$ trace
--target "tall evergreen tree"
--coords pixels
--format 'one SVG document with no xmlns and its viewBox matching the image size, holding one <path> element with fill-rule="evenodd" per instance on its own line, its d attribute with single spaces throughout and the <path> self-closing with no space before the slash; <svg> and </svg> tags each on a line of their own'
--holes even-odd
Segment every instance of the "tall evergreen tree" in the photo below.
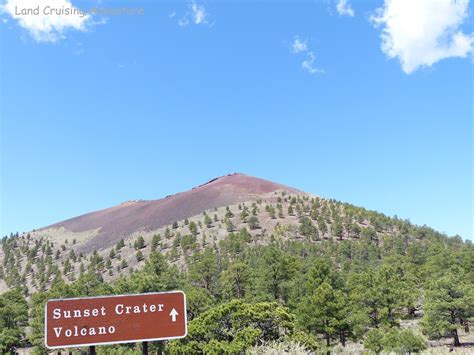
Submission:
<svg viewBox="0 0 474 355">
<path fill-rule="evenodd" d="M 459 269 L 455 269 L 449 271 L 445 276 L 433 282 L 427 291 L 425 296 L 424 315 L 422 321 L 422 330 L 429 336 L 433 338 L 452 337 L 454 346 L 460 346 L 458 330 L 464 327 L 469 318 L 474 316 L 474 285 L 466 280 L 466 274 Z"/>
</svg>

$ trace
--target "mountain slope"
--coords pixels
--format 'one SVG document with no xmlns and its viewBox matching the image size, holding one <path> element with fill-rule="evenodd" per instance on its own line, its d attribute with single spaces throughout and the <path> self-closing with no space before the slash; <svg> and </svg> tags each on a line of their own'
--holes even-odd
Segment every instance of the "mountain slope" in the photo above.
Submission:
<svg viewBox="0 0 474 355">
<path fill-rule="evenodd" d="M 96 248 L 111 246 L 119 240 L 139 231 L 150 231 L 183 219 L 197 215 L 207 210 L 257 199 L 265 196 L 276 191 L 285 191 L 298 194 L 298 190 L 279 184 L 242 174 L 236 173 L 217 178 L 197 187 L 185 192 L 175 194 L 159 200 L 141 201 L 130 201 L 104 210 L 93 212 L 63 221 L 39 230 L 45 232 L 52 229 L 63 228 L 68 231 L 75 233 L 90 232 L 95 235 L 82 249 L 89 250 Z"/>
<path fill-rule="evenodd" d="M 157 251 L 166 256 L 173 264 L 182 267 L 190 255 L 211 246 L 218 248 L 226 244 L 232 232 L 246 230 L 246 243 L 250 246 L 269 244 L 274 241 L 321 243 L 325 241 L 368 240 L 378 246 L 388 238 L 399 243 L 407 243 L 411 240 L 421 239 L 435 232 L 427 227 L 417 227 L 408 222 L 348 204 L 322 198 L 279 184 L 241 174 L 231 174 L 210 181 L 193 189 L 158 200 L 129 202 L 103 210 L 86 214 L 34 231 L 6 239 L 0 249 L 0 278 L 6 282 L 0 284 L 0 291 L 22 284 L 32 290 L 48 289 L 57 275 L 64 275 L 68 281 L 72 281 L 89 269 L 99 271 L 107 282 L 115 280 L 122 275 L 142 268 L 152 251 Z"/>
<path fill-rule="evenodd" d="M 450 238 L 425 226 L 416 226 L 407 221 L 330 199 L 321 198 L 278 184 L 240 174 L 234 174 L 213 180 L 192 190 L 159 200 L 131 202 L 81 216 L 39 230 L 0 239 L 0 295 L 9 289 L 20 287 L 22 295 L 31 296 L 31 342 L 40 348 L 44 343 L 42 330 L 44 301 L 49 298 L 77 296 L 152 292 L 179 289 L 185 290 L 188 298 L 190 321 L 197 322 L 207 314 L 219 314 L 237 299 L 241 302 L 274 302 L 285 307 L 300 322 L 293 325 L 298 328 L 298 343 L 303 339 L 313 349 L 324 350 L 340 342 L 347 353 L 362 352 L 376 346 L 370 341 L 382 339 L 388 350 L 400 345 L 415 352 L 427 346 L 433 349 L 446 349 L 450 342 L 438 329 L 438 316 L 425 317 L 439 297 L 446 298 L 444 294 L 430 293 L 438 280 L 448 294 L 456 286 L 454 305 L 460 307 L 458 319 L 449 318 L 459 330 L 458 342 L 464 343 L 468 352 L 472 350 L 473 338 L 466 327 L 474 307 L 467 295 L 472 294 L 474 254 L 471 243 L 464 243 L 460 237 Z M 190 332 L 188 338 L 176 344 L 184 353 L 201 351 L 189 351 L 187 341 L 206 349 L 212 342 Z M 313 324 L 320 324 L 327 317 L 336 320 L 340 331 L 327 337 L 322 326 L 315 335 Z M 314 313 L 326 307 L 328 296 L 333 301 L 329 302 L 329 313 Z M 420 329 L 427 335 L 441 340 L 432 340 L 419 336 Z M 226 338 L 219 346 L 228 346 Z"/>
</svg>

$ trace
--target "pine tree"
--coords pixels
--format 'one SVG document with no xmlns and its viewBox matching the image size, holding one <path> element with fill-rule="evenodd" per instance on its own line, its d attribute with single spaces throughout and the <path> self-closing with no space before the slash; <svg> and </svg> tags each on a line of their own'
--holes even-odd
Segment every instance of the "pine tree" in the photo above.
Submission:
<svg viewBox="0 0 474 355">
<path fill-rule="evenodd" d="M 323 236 L 327 233 L 328 229 L 326 223 L 324 219 L 320 214 L 318 217 L 318 226 L 319 232 L 320 230 L 323 235 Z"/>
<path fill-rule="evenodd" d="M 299 312 L 301 325 L 310 332 L 316 335 L 322 335 L 326 342 L 327 347 L 331 346 L 332 341 L 340 336 L 341 331 L 346 332 L 348 327 L 347 320 L 348 314 L 346 297 L 341 291 L 333 289 L 330 284 L 325 281 L 315 289 L 312 293 L 302 300 L 299 306 Z"/>
<path fill-rule="evenodd" d="M 426 293 L 424 309 L 425 314 L 422 320 L 422 328 L 425 333 L 433 338 L 439 338 L 447 336 L 452 337 L 454 346 L 459 346 L 460 344 L 458 329 L 464 326 L 465 322 L 474 315 L 474 284 L 468 281 L 467 275 L 458 268 L 449 270 L 447 274 L 439 279 L 434 281 Z"/>
<path fill-rule="evenodd" d="M 190 271 L 190 277 L 198 284 L 212 294 L 215 290 L 217 283 L 218 279 L 219 271 L 217 263 L 216 256 L 212 249 L 206 248 L 201 254 L 197 256 L 194 262 Z"/>
<path fill-rule="evenodd" d="M 231 232 L 235 231 L 236 228 L 232 221 L 230 219 L 226 218 L 225 220 L 226 228 L 227 232 Z"/>
<path fill-rule="evenodd" d="M 116 247 L 117 251 L 120 251 L 121 248 L 125 247 L 125 244 L 123 239 L 122 239 L 117 243 Z"/>
<path fill-rule="evenodd" d="M 209 216 L 209 215 L 206 214 L 204 217 L 204 226 L 205 224 L 207 228 L 213 227 L 212 226 L 212 220 Z"/>
<path fill-rule="evenodd" d="M 256 204 L 253 204 L 253 207 L 251 212 L 253 216 L 257 216 L 258 212 L 259 212 L 258 208 Z"/>
<path fill-rule="evenodd" d="M 198 234 L 198 228 L 195 222 L 193 221 L 190 222 L 188 227 L 191 234 L 195 236 Z"/>
<path fill-rule="evenodd" d="M 278 214 L 278 218 L 283 219 L 284 217 L 283 208 L 281 204 L 278 204 L 277 206 Z"/>
<path fill-rule="evenodd" d="M 226 210 L 225 217 L 229 219 L 229 218 L 233 218 L 234 216 L 234 215 L 231 211 L 228 205 L 226 208 Z"/>
<path fill-rule="evenodd" d="M 79 267 L 80 275 L 83 275 L 85 271 L 85 267 L 83 262 L 81 262 Z"/>
<path fill-rule="evenodd" d="M 299 232 L 304 236 L 308 237 L 317 236 L 317 230 L 311 221 L 311 219 L 305 216 L 301 216 L 300 221 Z"/>
<path fill-rule="evenodd" d="M 154 234 L 152 238 L 151 247 L 151 251 L 156 251 L 156 250 L 159 245 L 161 241 L 161 236 L 158 234 Z"/>
<path fill-rule="evenodd" d="M 139 250 L 136 254 L 136 260 L 139 262 L 143 260 L 144 258 L 144 257 L 143 253 Z"/>
<path fill-rule="evenodd" d="M 245 223 L 247 222 L 247 217 L 249 216 L 249 212 L 247 206 L 243 206 L 245 207 L 243 208 L 241 214 L 240 212 L 240 217 L 242 222 Z"/>
<path fill-rule="evenodd" d="M 255 230 L 255 229 L 259 228 L 259 221 L 257 217 L 252 215 L 252 216 L 249 217 L 248 221 L 248 225 L 251 230 Z"/>
<path fill-rule="evenodd" d="M 28 305 L 21 288 L 17 288 L 6 292 L 0 295 L 0 352 L 5 354 L 9 353 L 13 354 L 16 353 L 16 348 L 21 347 L 26 342 L 24 341 L 25 335 L 24 330 L 28 322 Z"/>
<path fill-rule="evenodd" d="M 121 262 L 120 267 L 120 269 L 124 269 L 128 267 L 128 264 L 124 258 Z"/>
<path fill-rule="evenodd" d="M 145 241 L 143 237 L 141 236 L 140 235 L 134 243 L 134 248 L 137 250 L 141 249 L 145 247 Z"/>
<path fill-rule="evenodd" d="M 69 258 L 74 262 L 78 261 L 77 260 L 77 257 L 73 249 L 72 248 L 69 254 Z"/>
<path fill-rule="evenodd" d="M 342 240 L 343 236 L 343 228 L 341 224 L 337 218 L 332 225 L 331 227 L 332 233 L 333 236 L 339 238 L 337 239 Z"/>
<path fill-rule="evenodd" d="M 251 272 L 249 267 L 244 263 L 240 262 L 236 262 L 221 274 L 222 285 L 225 291 L 228 295 L 229 299 L 235 298 L 240 299 L 244 297 L 246 293 L 248 287 L 250 287 L 251 279 Z"/>
<path fill-rule="evenodd" d="M 294 216 L 294 211 L 292 206 L 291 204 L 288 208 L 288 215 L 290 216 Z"/>
</svg>

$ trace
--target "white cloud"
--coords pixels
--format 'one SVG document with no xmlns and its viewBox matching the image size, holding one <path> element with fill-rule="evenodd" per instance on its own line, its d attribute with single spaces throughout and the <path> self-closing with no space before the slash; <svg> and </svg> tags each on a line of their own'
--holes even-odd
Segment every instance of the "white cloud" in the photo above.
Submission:
<svg viewBox="0 0 474 355">
<path fill-rule="evenodd" d="M 339 15 L 344 16 L 354 17 L 355 13 L 351 6 L 347 1 L 348 0 L 338 0 L 338 2 L 336 6 L 336 9 Z"/>
<path fill-rule="evenodd" d="M 189 22 L 188 18 L 184 17 L 178 21 L 179 26 L 183 27 L 188 25 L 189 23 Z"/>
<path fill-rule="evenodd" d="M 315 68 L 313 64 L 315 60 L 315 56 L 313 52 L 311 51 L 310 50 L 307 54 L 307 59 L 302 62 L 302 68 L 312 75 L 319 73 L 324 73 L 324 71 L 320 69 L 316 68 Z"/>
<path fill-rule="evenodd" d="M 310 74 L 324 73 L 324 71 L 314 67 L 315 58 L 314 51 L 310 51 L 307 45 L 307 40 L 302 40 L 299 36 L 295 36 L 295 38 L 291 46 L 291 51 L 296 54 L 302 54 L 306 55 L 306 59 L 301 63 L 302 68 Z"/>
<path fill-rule="evenodd" d="M 474 37 L 472 33 L 465 34 L 459 29 L 468 15 L 469 0 L 385 0 L 384 6 L 378 9 L 371 19 L 376 26 L 382 26 L 381 36 L 382 42 L 381 49 L 390 58 L 398 58 L 405 73 L 409 74 L 423 66 L 431 66 L 441 60 L 452 57 L 465 57 L 473 52 Z"/>
<path fill-rule="evenodd" d="M 183 27 L 193 23 L 197 25 L 203 24 L 207 24 L 207 18 L 208 16 L 204 6 L 199 4 L 194 1 L 190 1 L 188 4 L 188 10 L 184 17 L 181 18 L 178 22 L 179 25 Z"/>
<path fill-rule="evenodd" d="M 66 0 L 6 0 L 4 4 L 0 6 L 0 12 L 9 15 L 14 19 L 18 21 L 19 25 L 27 30 L 34 39 L 39 42 L 53 42 L 65 37 L 65 32 L 70 29 L 85 31 L 89 22 L 91 17 L 72 5 L 70 1 Z M 35 8 L 35 12 L 30 11 Z M 56 13 L 56 9 L 60 12 Z"/>
<path fill-rule="evenodd" d="M 194 2 L 192 2 L 191 6 L 192 16 L 193 22 L 198 25 L 202 23 L 205 23 L 206 19 L 206 12 L 203 6 L 198 4 Z"/>
<path fill-rule="evenodd" d="M 298 36 L 296 36 L 293 42 L 292 46 L 292 50 L 294 53 L 298 53 L 307 51 L 307 44 L 305 39 L 305 41 L 301 40 Z"/>
</svg>

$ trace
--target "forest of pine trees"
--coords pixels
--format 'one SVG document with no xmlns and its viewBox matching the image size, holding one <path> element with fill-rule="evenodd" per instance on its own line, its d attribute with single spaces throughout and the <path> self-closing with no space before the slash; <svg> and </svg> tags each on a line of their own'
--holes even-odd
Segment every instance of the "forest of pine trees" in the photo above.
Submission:
<svg viewBox="0 0 474 355">
<path fill-rule="evenodd" d="M 418 352 L 429 347 L 434 339 L 442 339 L 453 346 L 460 346 L 474 315 L 474 252 L 472 244 L 457 237 L 448 237 L 427 227 L 417 227 L 408 222 L 333 201 L 324 201 L 282 196 L 276 204 L 262 202 L 223 209 L 221 221 L 204 213 L 200 219 L 182 221 L 149 239 L 121 240 L 105 254 L 96 251 L 88 255 L 75 252 L 70 243 L 58 245 L 46 239 L 34 238 L 28 235 L 13 235 L 0 241 L 4 255 L 0 276 L 11 289 L 0 295 L 0 351 L 7 352 L 19 347 L 34 346 L 37 353 L 43 353 L 44 303 L 51 298 L 152 292 L 178 289 L 186 292 L 188 303 L 188 336 L 180 340 L 151 344 L 151 350 L 165 350 L 171 353 L 253 353 L 266 346 L 287 348 L 294 347 L 307 352 L 329 352 L 333 349 L 364 349 L 375 353 L 386 352 L 407 353 Z M 282 218 L 293 214 L 296 224 L 279 224 L 263 239 L 262 220 Z M 209 238 L 210 231 L 220 225 L 227 236 L 219 241 Z M 138 344 L 110 347 L 120 352 L 140 353 Z M 104 270 L 117 276 L 114 282 L 104 282 Z M 128 260 L 122 252 L 129 245 L 133 252 Z M 132 261 L 140 264 L 140 273 L 128 266 Z"/>
</svg>

